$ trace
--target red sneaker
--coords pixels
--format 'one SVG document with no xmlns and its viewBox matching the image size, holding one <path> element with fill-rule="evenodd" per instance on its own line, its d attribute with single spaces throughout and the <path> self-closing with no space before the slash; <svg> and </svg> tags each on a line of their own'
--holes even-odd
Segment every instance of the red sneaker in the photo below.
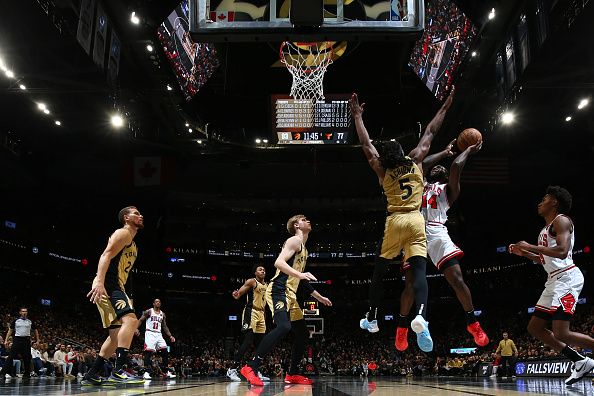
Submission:
<svg viewBox="0 0 594 396">
<path fill-rule="evenodd" d="M 467 330 L 474 338 L 475 343 L 479 346 L 483 347 L 487 345 L 489 343 L 489 339 L 488 337 L 481 327 L 478 321 L 476 322 L 471 324 L 467 326 Z"/>
<path fill-rule="evenodd" d="M 407 339 L 408 333 L 408 328 L 398 327 L 397 326 L 396 333 L 395 346 L 397 350 L 402 351 L 400 352 L 405 351 L 408 347 L 408 343 Z"/>
<path fill-rule="evenodd" d="M 295 384 L 308 385 L 312 385 L 314 381 L 304 376 L 298 375 L 291 375 L 287 374 L 284 380 L 285 384 Z"/>
<path fill-rule="evenodd" d="M 250 366 L 246 365 L 245 366 L 241 368 L 240 372 L 243 377 L 252 385 L 259 386 L 264 386 L 264 384 L 262 381 Z"/>
</svg>

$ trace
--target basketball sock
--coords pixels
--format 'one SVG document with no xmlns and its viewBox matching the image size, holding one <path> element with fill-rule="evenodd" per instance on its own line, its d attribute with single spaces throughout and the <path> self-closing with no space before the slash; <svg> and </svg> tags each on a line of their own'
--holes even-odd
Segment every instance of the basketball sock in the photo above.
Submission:
<svg viewBox="0 0 594 396">
<path fill-rule="evenodd" d="M 114 370 L 117 371 L 124 368 L 124 364 L 125 366 L 127 362 L 127 358 L 129 350 L 128 348 L 118 347 L 116 350 L 116 360 Z"/>
<path fill-rule="evenodd" d="M 308 331 L 305 324 L 305 320 L 303 319 L 292 322 L 291 321 L 292 329 L 295 335 L 291 355 L 291 363 L 288 371 L 289 375 L 295 375 L 299 373 L 299 364 L 303 356 L 305 350 L 307 335 L 308 337 Z"/>
<path fill-rule="evenodd" d="M 409 324 L 409 321 L 407 316 L 404 316 L 399 314 L 398 320 L 397 327 L 406 328 L 408 328 Z"/>
<path fill-rule="evenodd" d="M 474 314 L 474 310 L 470 310 L 472 311 L 465 312 L 465 316 L 467 324 L 468 325 L 472 324 L 478 321 L 476 316 Z"/>
<path fill-rule="evenodd" d="M 585 359 L 585 357 L 567 345 L 566 345 L 561 352 L 562 354 L 573 362 L 576 362 Z"/>
<path fill-rule="evenodd" d="M 99 355 L 98 355 L 93 364 L 85 376 L 86 377 L 88 378 L 93 377 L 97 375 L 103 371 L 106 360 L 106 359 Z"/>
</svg>

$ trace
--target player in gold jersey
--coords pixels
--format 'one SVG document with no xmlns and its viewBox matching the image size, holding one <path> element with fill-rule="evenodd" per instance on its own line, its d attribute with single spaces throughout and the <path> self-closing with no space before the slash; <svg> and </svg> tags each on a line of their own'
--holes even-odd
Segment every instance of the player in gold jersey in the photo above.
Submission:
<svg viewBox="0 0 594 396">
<path fill-rule="evenodd" d="M 87 295 L 92 303 L 97 305 L 102 319 L 103 327 L 109 329 L 109 335 L 103 344 L 94 365 L 85 376 L 82 385 L 102 385 L 102 380 L 98 373 L 102 371 L 106 360 L 115 352 L 116 356 L 116 363 L 108 382 L 127 383 L 144 383 L 142 379 L 135 378 L 126 373 L 123 368 L 127 361 L 127 355 L 135 332 L 138 326 L 138 320 L 134 312 L 132 302 L 126 293 L 125 286 L 137 256 L 137 249 L 134 239 L 138 230 L 144 228 L 143 217 L 135 206 L 129 206 L 119 211 L 118 219 L 123 226 L 115 231 L 110 237 L 107 245 L 99 260 L 97 272 L 92 284 L 92 289 Z"/>
<path fill-rule="evenodd" d="M 358 137 L 369 164 L 377 176 L 387 202 L 387 214 L 382 242 L 378 249 L 370 293 L 370 310 L 360 322 L 360 327 L 373 333 L 379 331 L 377 323 L 377 311 L 382 295 L 382 282 L 389 262 L 404 251 L 403 260 L 410 264 L 405 271 L 406 283 L 412 283 L 414 294 L 402 293 L 401 298 L 401 307 L 409 305 L 411 297 L 415 300 L 417 316 L 410 324 L 417 335 L 417 341 L 421 349 L 426 352 L 433 350 L 433 342 L 429 332 L 426 316 L 428 289 L 426 277 L 427 249 L 424 219 L 420 211 L 424 186 L 422 167 L 422 162 L 428 153 L 432 140 L 438 132 L 453 101 L 454 89 L 452 91 L 438 112 L 427 127 L 417 146 L 406 157 L 399 141 L 388 141 L 373 145 L 362 119 L 365 104 L 359 104 L 357 94 L 353 94 L 350 103 L 351 112 L 354 120 Z M 407 320 L 406 316 L 400 318 L 400 322 Z"/>
<path fill-rule="evenodd" d="M 263 265 L 256 265 L 253 272 L 254 278 L 247 279 L 240 289 L 233 291 L 232 296 L 237 300 L 246 293 L 246 303 L 242 315 L 242 331 L 245 335 L 241 345 L 234 357 L 234 365 L 227 370 L 227 377 L 233 381 L 241 381 L 237 371 L 246 352 L 252 344 L 257 348 L 266 332 L 265 312 L 266 302 L 265 295 L 267 287 L 265 280 L 266 271 Z M 259 373 L 260 380 L 269 381 L 269 378 L 265 377 Z"/>
<path fill-rule="evenodd" d="M 307 258 L 307 251 L 305 247 L 311 227 L 310 221 L 304 215 L 295 215 L 287 221 L 287 231 L 293 236 L 286 240 L 282 250 L 275 262 L 276 273 L 267 287 L 266 294 L 266 301 L 273 314 L 273 319 L 276 326 L 270 333 L 266 335 L 256 350 L 256 357 L 239 371 L 252 385 L 264 386 L 263 382 L 257 375 L 259 366 L 262 360 L 272 349 L 279 342 L 292 330 L 295 336 L 291 356 L 291 364 L 284 380 L 286 384 L 297 384 L 310 385 L 314 382 L 298 373 L 298 365 L 303 355 L 308 334 L 303 315 L 296 298 L 297 289 L 301 281 L 309 294 L 324 305 L 331 306 L 331 301 L 314 290 L 309 281 L 316 281 L 315 277 L 310 272 L 304 272 Z"/>
</svg>

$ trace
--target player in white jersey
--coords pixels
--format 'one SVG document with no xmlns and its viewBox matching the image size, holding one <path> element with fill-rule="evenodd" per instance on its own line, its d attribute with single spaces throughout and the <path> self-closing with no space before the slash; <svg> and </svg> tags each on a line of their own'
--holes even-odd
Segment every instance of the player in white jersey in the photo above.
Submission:
<svg viewBox="0 0 594 396">
<path fill-rule="evenodd" d="M 481 327 L 474 313 L 474 308 L 470 291 L 463 278 L 462 272 L 457 258 L 465 254 L 451 239 L 445 224 L 448 218 L 447 212 L 460 194 L 460 179 L 461 173 L 469 156 L 478 152 L 482 146 L 482 142 L 469 147 L 456 158 L 451 165 L 449 175 L 445 167 L 439 165 L 431 167 L 436 163 L 445 158 L 453 155 L 452 149 L 455 139 L 441 152 L 428 157 L 423 162 L 423 169 L 429 169 L 422 200 L 421 211 L 425 220 L 428 256 L 439 271 L 443 273 L 445 278 L 454 290 L 466 314 L 467 330 L 473 337 L 476 344 L 483 347 L 489 343 L 489 338 Z M 403 351 L 408 348 L 407 336 L 408 332 L 406 321 L 411 304 L 401 310 L 398 322 L 395 345 L 398 350 Z M 404 268 L 408 267 L 405 262 Z"/>
<path fill-rule="evenodd" d="M 538 206 L 538 214 L 544 218 L 546 225 L 539 234 L 538 245 L 532 245 L 524 241 L 509 245 L 509 253 L 529 258 L 534 262 L 543 266 L 548 275 L 544 290 L 538 302 L 528 325 L 528 330 L 530 334 L 573 362 L 572 373 L 565 381 L 568 386 L 578 381 L 594 368 L 594 360 L 583 356 L 568 345 L 578 346 L 587 349 L 594 350 L 594 339 L 584 334 L 571 331 L 568 323 L 573 314 L 584 283 L 583 274 L 573 262 L 572 253 L 575 237 L 574 226 L 570 218 L 565 215 L 571 208 L 572 198 L 567 190 L 558 186 L 549 186 L 544 197 Z M 552 321 L 552 331 L 547 328 L 548 321 Z"/>
<path fill-rule="evenodd" d="M 144 374 L 144 379 L 150 379 L 151 363 L 151 357 L 154 352 L 161 354 L 163 371 L 168 378 L 174 378 L 177 376 L 168 370 L 168 357 L 167 344 L 164 339 L 162 333 L 164 332 L 171 342 L 175 342 L 175 339 L 167 327 L 165 314 L 161 309 L 161 302 L 158 298 L 153 301 L 153 308 L 146 310 L 139 320 L 136 335 L 140 334 L 139 330 L 143 322 L 146 322 L 145 330 L 144 355 L 144 365 L 146 370 Z"/>
</svg>

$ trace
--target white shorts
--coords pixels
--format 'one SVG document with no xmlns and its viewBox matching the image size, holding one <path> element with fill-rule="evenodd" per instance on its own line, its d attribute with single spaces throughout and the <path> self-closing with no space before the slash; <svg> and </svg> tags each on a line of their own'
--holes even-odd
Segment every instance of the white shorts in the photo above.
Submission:
<svg viewBox="0 0 594 396">
<path fill-rule="evenodd" d="M 147 330 L 145 333 L 144 351 L 155 352 L 163 349 L 167 349 L 167 345 L 163 337 L 161 332 L 152 332 Z"/>
<path fill-rule="evenodd" d="M 564 312 L 573 315 L 579 296 L 584 284 L 584 278 L 580 269 L 574 266 L 571 269 L 565 270 L 549 277 L 545 284 L 545 288 L 535 307 L 536 310 L 550 314 L 554 314 L 560 306 Z"/>
<path fill-rule="evenodd" d="M 426 229 L 428 257 L 439 270 L 443 264 L 449 260 L 456 257 L 462 257 L 464 254 L 462 250 L 456 245 L 452 241 L 445 226 L 446 225 L 427 225 Z"/>
</svg>

